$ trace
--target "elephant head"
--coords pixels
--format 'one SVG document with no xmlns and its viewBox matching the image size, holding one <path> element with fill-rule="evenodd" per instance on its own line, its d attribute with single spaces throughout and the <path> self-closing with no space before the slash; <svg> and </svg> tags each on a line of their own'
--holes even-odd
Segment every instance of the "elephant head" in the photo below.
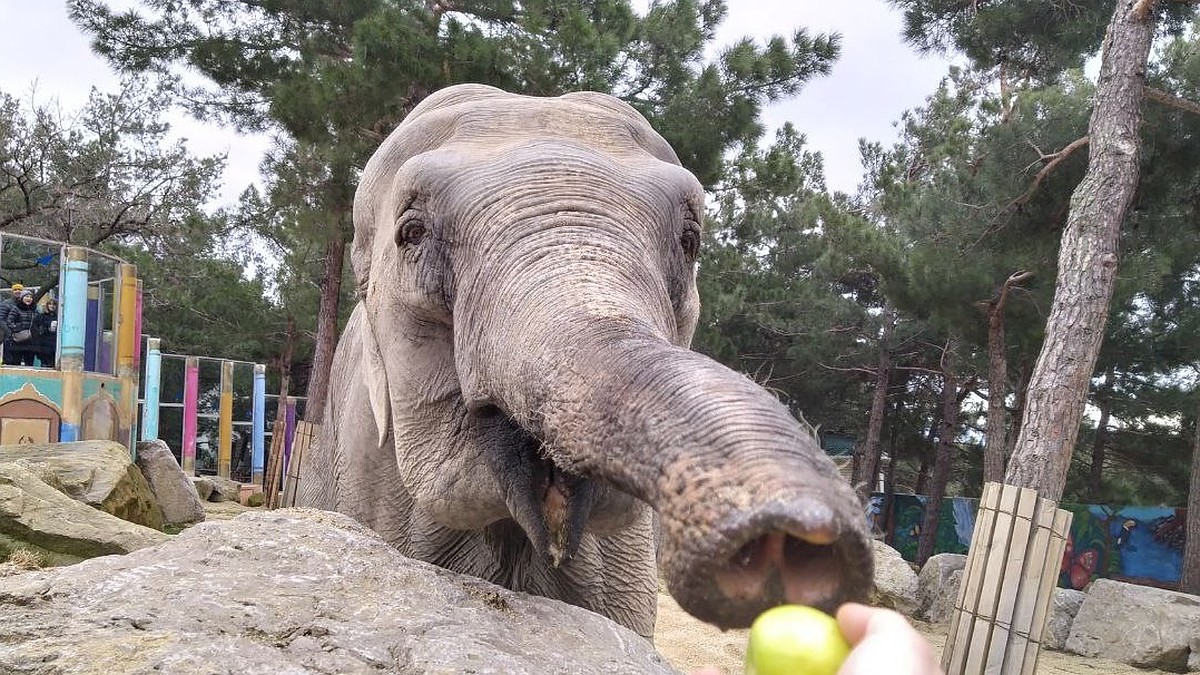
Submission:
<svg viewBox="0 0 1200 675">
<path fill-rule="evenodd" d="M 478 529 L 508 520 L 553 567 L 569 565 L 586 533 L 603 537 L 622 530 L 654 508 L 661 519 L 660 567 L 672 594 L 692 615 L 724 627 L 747 626 L 760 611 L 786 601 L 828 608 L 865 596 L 871 586 L 872 566 L 861 503 L 811 436 L 772 395 L 747 378 L 688 348 L 699 314 L 696 274 L 705 194 L 694 176 L 681 167 L 673 150 L 632 107 L 603 94 L 577 93 L 555 98 L 524 98 L 477 84 L 440 90 L 421 103 L 380 147 L 365 169 L 355 200 L 352 257 L 359 293 L 360 372 L 370 401 L 371 442 L 395 448 L 398 476 L 416 514 L 455 530 Z"/>
</svg>

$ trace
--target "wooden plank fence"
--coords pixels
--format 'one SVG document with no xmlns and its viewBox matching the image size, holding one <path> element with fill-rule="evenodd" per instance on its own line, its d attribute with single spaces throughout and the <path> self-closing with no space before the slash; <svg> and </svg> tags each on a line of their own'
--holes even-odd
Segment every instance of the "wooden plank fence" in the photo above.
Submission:
<svg viewBox="0 0 1200 675">
<path fill-rule="evenodd" d="M 294 507 L 300 479 L 300 470 L 304 459 L 319 435 L 320 425 L 300 420 L 296 422 L 290 455 L 287 465 L 286 475 L 281 506 L 285 508 Z"/>
<path fill-rule="evenodd" d="M 984 488 L 958 596 L 952 611 L 942 666 L 947 675 L 1027 675 L 1035 672 L 1043 632 L 1072 517 L 1051 500 L 1039 498 L 1034 490 L 988 482 Z"/>
<path fill-rule="evenodd" d="M 283 469 L 283 460 L 285 441 L 285 422 L 280 419 L 276 419 L 273 426 L 271 444 L 269 450 L 268 464 L 265 479 L 264 491 L 266 499 L 266 505 L 268 509 L 277 508 L 279 503 L 279 490 Z"/>
</svg>

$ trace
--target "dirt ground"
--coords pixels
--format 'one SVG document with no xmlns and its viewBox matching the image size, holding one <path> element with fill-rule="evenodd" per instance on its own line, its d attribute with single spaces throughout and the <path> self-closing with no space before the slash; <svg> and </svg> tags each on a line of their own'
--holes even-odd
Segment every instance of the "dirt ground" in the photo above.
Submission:
<svg viewBox="0 0 1200 675">
<path fill-rule="evenodd" d="M 265 507 L 251 507 L 243 506 L 239 503 L 235 501 L 227 501 L 223 502 L 203 502 L 206 520 L 228 520 L 248 511 L 254 511 L 265 510 Z"/>
<path fill-rule="evenodd" d="M 655 646 L 670 662 L 686 674 L 704 666 L 716 666 L 726 675 L 740 675 L 743 671 L 744 654 L 747 630 L 733 630 L 724 632 L 694 619 L 681 610 L 669 595 L 660 592 L 658 600 L 658 617 L 655 635 Z M 1040 656 L 1037 673 L 1043 675 L 1146 675 L 1165 671 L 1146 670 L 1105 660 L 1087 658 L 1065 653 L 1045 650 Z M 918 629 L 930 640 L 939 656 L 945 643 L 946 633 L 943 627 L 917 622 Z"/>
</svg>

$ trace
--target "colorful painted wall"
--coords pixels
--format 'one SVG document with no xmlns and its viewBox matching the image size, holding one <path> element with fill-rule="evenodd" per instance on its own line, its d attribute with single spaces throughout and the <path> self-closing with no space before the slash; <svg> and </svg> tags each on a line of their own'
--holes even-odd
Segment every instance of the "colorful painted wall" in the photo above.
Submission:
<svg viewBox="0 0 1200 675">
<path fill-rule="evenodd" d="M 1186 516 L 1186 510 L 1166 507 L 1127 506 L 1123 507 L 1066 503 L 1060 506 L 1074 514 L 1070 536 L 1060 572 L 1059 586 L 1081 589 L 1093 578 L 1102 577 L 1141 584 L 1171 588 L 1178 584 L 1181 572 Z M 928 497 L 915 495 L 895 495 L 890 518 L 885 507 L 884 495 L 872 496 L 868 516 L 875 531 L 884 532 L 891 521 L 890 544 L 908 560 L 915 559 L 918 539 Z M 966 553 L 973 531 L 978 499 L 955 497 L 942 500 L 935 552 Z"/>
<path fill-rule="evenodd" d="M 0 444 L 43 443 L 59 441 L 63 412 L 64 388 L 62 371 L 52 369 L 5 367 L 0 370 Z M 129 444 L 133 421 L 131 413 L 122 410 L 121 403 L 127 384 L 116 377 L 85 372 L 82 376 L 81 427 L 77 440 L 107 439 Z"/>
</svg>

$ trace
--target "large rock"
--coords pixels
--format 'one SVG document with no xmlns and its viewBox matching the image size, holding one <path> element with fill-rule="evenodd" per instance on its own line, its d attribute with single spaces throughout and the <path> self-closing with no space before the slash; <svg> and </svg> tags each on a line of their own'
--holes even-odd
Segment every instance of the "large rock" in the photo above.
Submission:
<svg viewBox="0 0 1200 675">
<path fill-rule="evenodd" d="M 1043 636 L 1042 645 L 1047 648 L 1057 650 L 1063 650 L 1071 631 L 1072 626 L 1086 596 L 1083 591 L 1061 588 L 1055 588 L 1050 608 L 1050 612 Z"/>
<path fill-rule="evenodd" d="M 208 502 L 214 491 L 215 487 L 212 481 L 206 476 L 192 476 L 191 481 L 199 499 L 203 502 Z"/>
<path fill-rule="evenodd" d="M 250 512 L 230 521 L 210 521 L 191 527 L 165 544 L 128 555 L 91 560 L 61 571 L 34 571 L 0 581 L 0 672 L 25 672 L 34 663 L 36 672 L 67 674 L 124 672 L 205 673 L 659 673 L 676 673 L 644 638 L 596 614 L 557 601 L 525 595 L 406 558 L 375 535 L 342 515 L 310 510 Z"/>
<path fill-rule="evenodd" d="M 14 462 L 24 466 L 73 498 L 122 519 L 156 529 L 163 527 L 163 515 L 146 479 L 133 463 L 126 447 L 113 441 L 84 441 L 71 443 L 0 446 L 0 462 Z"/>
<path fill-rule="evenodd" d="M 915 617 L 935 623 L 943 623 L 949 620 L 958 594 L 967 556 L 960 554 L 942 553 L 930 557 L 922 568 L 918 576 L 917 607 Z"/>
<path fill-rule="evenodd" d="M 1065 647 L 1066 651 L 1085 656 L 1097 656 L 1141 667 L 1180 672 L 1200 670 L 1200 660 L 1192 654 L 1200 649 L 1200 597 L 1166 590 L 1129 584 L 1106 579 L 1097 579 L 1089 585 L 1086 595 L 1072 625 Z"/>
<path fill-rule="evenodd" d="M 872 600 L 874 604 L 894 609 L 905 614 L 912 614 L 918 608 L 918 578 L 909 563 L 903 559 L 899 552 L 879 540 L 872 540 L 875 565 L 875 588 Z"/>
<path fill-rule="evenodd" d="M 207 501 L 217 502 L 228 501 L 240 501 L 241 484 L 233 480 L 213 475 L 204 477 L 213 485 L 213 489 Z"/>
<path fill-rule="evenodd" d="M 43 482 L 38 476 L 19 464 L 0 464 L 0 561 L 16 550 L 26 549 L 38 554 L 43 564 L 52 565 L 72 564 L 88 558 L 124 553 L 159 544 L 168 539 L 168 535 L 118 518 L 77 501 Z"/>
<path fill-rule="evenodd" d="M 184 473 L 167 444 L 161 440 L 138 442 L 136 464 L 146 479 L 162 512 L 164 523 L 174 525 L 188 524 L 203 521 L 205 516 L 203 505 L 189 477 Z"/>
</svg>

